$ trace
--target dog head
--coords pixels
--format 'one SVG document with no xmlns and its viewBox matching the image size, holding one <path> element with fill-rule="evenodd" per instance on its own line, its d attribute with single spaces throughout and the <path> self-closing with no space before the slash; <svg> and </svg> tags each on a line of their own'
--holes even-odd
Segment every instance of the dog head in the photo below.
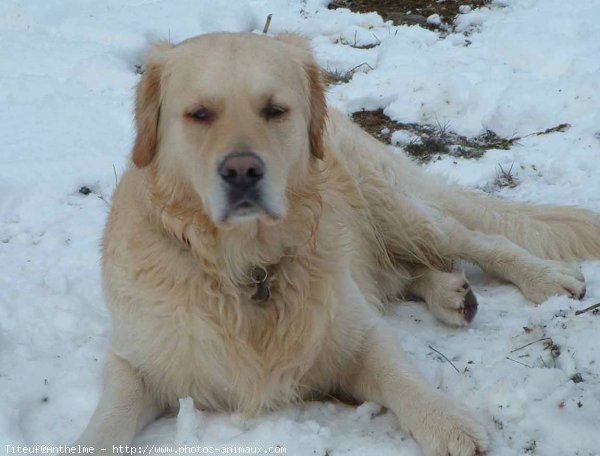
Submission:
<svg viewBox="0 0 600 456">
<path fill-rule="evenodd" d="M 259 219 L 266 223 L 275 223 L 287 215 L 287 193 L 294 190 L 305 179 L 311 161 L 323 158 L 323 136 L 326 112 L 325 96 L 319 70 L 305 42 L 297 36 L 286 35 L 275 38 L 251 34 L 223 34 L 204 35 L 187 40 L 176 46 L 157 44 L 150 53 L 136 95 L 136 124 L 137 134 L 132 154 L 133 163 L 140 168 L 154 162 L 160 172 L 179 182 L 184 181 L 197 193 L 207 214 L 217 226 L 229 226 Z"/>
</svg>

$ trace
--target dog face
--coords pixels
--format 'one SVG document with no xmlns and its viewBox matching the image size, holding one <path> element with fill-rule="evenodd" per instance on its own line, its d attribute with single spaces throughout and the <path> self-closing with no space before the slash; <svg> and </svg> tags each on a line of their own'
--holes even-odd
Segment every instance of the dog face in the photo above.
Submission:
<svg viewBox="0 0 600 456">
<path fill-rule="evenodd" d="M 323 90 L 317 66 L 302 40 L 290 35 L 276 39 L 252 34 L 211 34 L 190 39 L 176 46 L 158 45 L 149 56 L 144 74 L 137 89 L 136 108 L 137 136 L 133 151 L 133 162 L 141 168 L 154 160 L 160 171 L 176 181 L 184 180 L 198 195 L 206 212 L 216 225 L 225 226 L 259 219 L 266 223 L 274 223 L 287 215 L 287 194 L 299 185 L 309 167 L 310 160 L 322 158 L 322 140 L 326 109 Z"/>
</svg>

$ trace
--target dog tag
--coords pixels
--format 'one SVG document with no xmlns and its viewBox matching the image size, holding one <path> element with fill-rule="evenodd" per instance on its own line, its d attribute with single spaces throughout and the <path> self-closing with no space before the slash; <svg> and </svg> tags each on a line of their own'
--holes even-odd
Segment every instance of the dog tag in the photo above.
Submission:
<svg viewBox="0 0 600 456">
<path fill-rule="evenodd" d="M 252 278 L 256 286 L 256 291 L 253 295 L 251 299 L 265 302 L 269 300 L 270 296 L 270 290 L 268 284 L 267 285 L 268 273 L 264 267 L 258 266 L 252 270 Z"/>
<path fill-rule="evenodd" d="M 252 297 L 253 300 L 257 300 L 265 302 L 269 300 L 270 296 L 270 290 L 265 280 L 262 282 L 258 282 L 256 285 L 256 291 Z"/>
</svg>

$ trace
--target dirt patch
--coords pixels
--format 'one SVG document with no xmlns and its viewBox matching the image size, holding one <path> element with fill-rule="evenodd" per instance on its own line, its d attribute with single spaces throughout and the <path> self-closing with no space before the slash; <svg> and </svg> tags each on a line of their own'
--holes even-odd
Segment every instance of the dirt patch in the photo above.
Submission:
<svg viewBox="0 0 600 456">
<path fill-rule="evenodd" d="M 394 141 L 393 145 L 402 147 L 409 156 L 422 163 L 440 159 L 443 155 L 447 155 L 469 159 L 476 159 L 482 157 L 487 150 L 496 149 L 507 150 L 523 138 L 534 135 L 542 135 L 565 131 L 570 128 L 570 124 L 562 124 L 540 132 L 536 132 L 520 137 L 504 138 L 489 130 L 475 137 L 467 137 L 450 131 L 449 124 L 422 124 L 397 122 L 392 120 L 381 109 L 374 111 L 360 111 L 352 114 L 352 119 L 366 131 L 376 138 L 388 144 L 392 144 L 392 134 L 399 131 L 401 140 Z M 515 184 L 510 171 L 503 170 L 498 174 L 506 187 Z"/>
<path fill-rule="evenodd" d="M 397 25 L 419 25 L 436 30 L 441 24 L 452 24 L 454 18 L 459 12 L 460 6 L 469 6 L 473 8 L 481 7 L 489 3 L 489 0 L 468 0 L 464 1 L 450 0 L 333 0 L 329 4 L 330 8 L 344 7 L 360 13 L 375 12 L 379 13 L 385 21 L 390 20 Z M 435 14 L 439 15 L 441 22 L 440 24 L 431 23 L 427 23 L 427 18 Z"/>
<path fill-rule="evenodd" d="M 362 111 L 353 113 L 352 119 L 365 130 L 378 139 L 388 144 L 392 144 L 392 133 L 399 131 L 403 132 L 404 142 L 396 142 L 392 145 L 400 146 L 413 158 L 420 162 L 426 162 L 439 159 L 443 155 L 448 155 L 471 159 L 480 158 L 489 149 L 508 149 L 517 140 L 501 138 L 494 133 L 490 131 L 473 138 L 459 135 L 450 131 L 447 124 L 436 124 L 438 125 L 395 122 L 383 113 L 382 109 L 374 111 Z"/>
</svg>

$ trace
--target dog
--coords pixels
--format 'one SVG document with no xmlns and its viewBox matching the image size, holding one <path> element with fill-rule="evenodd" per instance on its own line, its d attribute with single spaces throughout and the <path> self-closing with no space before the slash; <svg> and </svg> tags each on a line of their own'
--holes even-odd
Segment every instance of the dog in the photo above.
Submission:
<svg viewBox="0 0 600 456">
<path fill-rule="evenodd" d="M 554 294 L 581 298 L 585 292 L 584 277 L 566 261 L 600 257 L 600 216 L 580 208 L 512 203 L 460 188 L 425 172 L 406 158 L 392 152 L 337 111 L 327 108 L 321 73 L 304 39 L 294 35 L 221 34 L 197 36 L 176 45 L 157 43 L 150 52 L 136 94 L 136 136 L 130 165 L 115 190 L 102 244 L 103 286 L 112 321 L 101 399 L 77 444 L 97 446 L 129 443 L 142 428 L 168 410 L 176 410 L 179 398 L 191 397 L 199 410 L 237 411 L 248 417 L 302 400 L 334 396 L 355 401 L 374 401 L 394 411 L 401 429 L 418 441 L 426 455 L 475 455 L 487 448 L 487 431 L 470 412 L 430 386 L 406 358 L 381 313 L 386 303 L 411 293 L 423 299 L 435 317 L 453 326 L 469 325 L 477 312 L 477 301 L 463 273 L 453 270 L 455 261 L 464 260 L 516 285 L 529 300 L 539 304 Z"/>
</svg>

